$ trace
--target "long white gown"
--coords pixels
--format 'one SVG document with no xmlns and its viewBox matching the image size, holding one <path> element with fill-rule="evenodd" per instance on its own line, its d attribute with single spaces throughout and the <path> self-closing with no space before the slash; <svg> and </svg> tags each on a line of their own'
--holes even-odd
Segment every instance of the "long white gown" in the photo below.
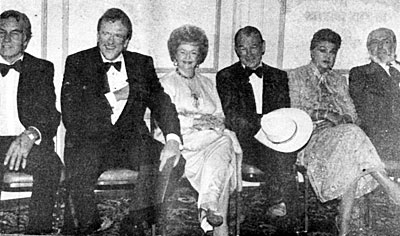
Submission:
<svg viewBox="0 0 400 236">
<path fill-rule="evenodd" d="M 186 159 L 185 174 L 193 187 L 199 194 L 198 205 L 199 209 L 210 209 L 222 214 L 224 221 L 223 225 L 214 229 L 214 235 L 219 236 L 228 236 L 227 213 L 229 194 L 236 189 L 241 190 L 241 178 L 240 171 L 242 156 L 242 151 L 238 142 L 235 134 L 221 126 L 213 127 L 213 121 L 209 122 L 210 128 L 207 124 L 208 119 L 204 119 L 206 124 L 202 130 L 193 126 L 195 119 L 201 119 L 206 115 L 211 115 L 222 124 L 224 119 L 221 103 L 215 86 L 210 79 L 197 73 L 194 78 L 190 79 L 183 78 L 174 71 L 172 71 L 161 78 L 160 81 L 166 93 L 170 95 L 172 101 L 175 105 L 179 116 L 183 141 L 182 156 Z M 204 214 L 200 215 L 201 226 L 205 232 L 213 229 L 204 218 Z M 159 129 L 155 136 L 158 140 L 163 141 L 163 137 Z"/>
</svg>

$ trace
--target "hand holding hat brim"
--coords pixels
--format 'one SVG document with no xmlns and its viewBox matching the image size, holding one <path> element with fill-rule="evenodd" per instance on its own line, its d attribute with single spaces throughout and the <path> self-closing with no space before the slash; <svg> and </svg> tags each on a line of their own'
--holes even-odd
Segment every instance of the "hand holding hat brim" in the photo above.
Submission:
<svg viewBox="0 0 400 236">
<path fill-rule="evenodd" d="M 308 141 L 311 136 L 313 129 L 313 124 L 309 115 L 305 112 L 296 108 L 281 108 L 264 115 L 261 120 L 261 128 L 254 137 L 266 146 L 280 152 L 288 153 L 296 151 L 303 147 Z"/>
</svg>

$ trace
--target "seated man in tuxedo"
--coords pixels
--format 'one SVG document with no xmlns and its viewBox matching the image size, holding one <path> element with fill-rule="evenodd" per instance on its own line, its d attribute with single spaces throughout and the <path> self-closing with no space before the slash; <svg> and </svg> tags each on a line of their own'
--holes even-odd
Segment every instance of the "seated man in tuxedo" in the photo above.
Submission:
<svg viewBox="0 0 400 236">
<path fill-rule="evenodd" d="M 291 201 L 294 196 L 295 186 L 295 178 L 293 175 L 293 166 L 296 160 L 296 153 L 281 153 L 265 146 L 253 137 L 259 131 L 261 126 L 260 122 L 263 115 L 279 108 L 290 107 L 290 103 L 287 73 L 283 71 L 262 63 L 262 57 L 265 52 L 265 43 L 260 32 L 257 28 L 251 26 L 247 26 L 239 29 L 235 36 L 235 51 L 240 61 L 232 65 L 219 71 L 216 78 L 217 88 L 222 104 L 226 119 L 226 127 L 236 133 L 243 152 L 243 163 L 253 165 L 265 172 L 266 191 L 270 196 L 270 203 L 268 211 L 272 216 L 285 216 L 288 212 L 293 213 L 294 204 Z"/>
<path fill-rule="evenodd" d="M 394 33 L 391 29 L 383 28 L 379 28 L 370 32 L 367 39 L 367 47 L 370 57 L 370 63 L 352 68 L 349 75 L 349 90 L 355 106 L 360 122 L 360 126 L 369 137 L 377 150 L 379 155 L 384 162 L 397 161 L 400 155 L 400 90 L 400 65 L 396 58 L 396 37 Z"/>
<path fill-rule="evenodd" d="M 113 8 L 107 10 L 98 21 L 97 32 L 97 46 L 68 56 L 66 63 L 61 95 L 61 104 L 66 133 L 65 163 L 69 182 L 69 192 L 72 200 L 68 209 L 72 210 L 66 214 L 67 222 L 64 226 L 64 232 L 70 234 L 89 234 L 101 228 L 101 222 L 94 196 L 94 190 L 97 179 L 104 170 L 115 167 L 122 167 L 137 170 L 143 165 L 152 166 L 157 165 L 156 170 L 143 177 L 144 172 L 140 171 L 130 214 L 122 223 L 121 229 L 138 229 L 141 224 L 146 212 L 153 206 L 152 198 L 155 194 L 152 182 L 158 170 L 163 168 L 168 158 L 174 157 L 176 166 L 180 157 L 180 127 L 175 107 L 170 98 L 164 91 L 155 72 L 152 58 L 138 53 L 126 51 L 132 35 L 132 25 L 128 16 L 120 9 Z M 152 115 L 166 136 L 166 143 L 164 147 L 154 140 L 143 119 L 147 107 L 151 110 Z M 143 232 L 134 232 L 138 235 L 143 235 Z M 125 231 L 121 234 L 132 234 Z"/>
<path fill-rule="evenodd" d="M 60 115 L 56 108 L 56 98 L 53 81 L 54 67 L 51 62 L 37 58 L 25 52 L 32 35 L 30 20 L 24 13 L 12 10 L 7 10 L 0 15 L 0 135 L 0 160 L 4 163 L 0 168 L 0 178 L 7 171 L 23 171 L 33 176 L 33 186 L 29 209 L 29 221 L 25 234 L 48 234 L 52 232 L 52 216 L 57 188 L 59 183 L 62 164 L 58 156 L 54 151 L 54 144 L 53 140 L 60 122 Z"/>
</svg>

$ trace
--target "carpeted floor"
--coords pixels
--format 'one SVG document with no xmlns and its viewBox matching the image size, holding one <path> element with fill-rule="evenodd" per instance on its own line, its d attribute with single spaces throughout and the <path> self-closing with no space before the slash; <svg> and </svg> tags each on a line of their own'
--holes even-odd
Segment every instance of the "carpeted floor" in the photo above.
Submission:
<svg viewBox="0 0 400 236">
<path fill-rule="evenodd" d="M 379 188 L 365 198 L 357 200 L 352 216 L 352 231 L 349 235 L 358 235 L 391 236 L 400 235 L 400 208 L 394 205 Z M 304 218 L 302 212 L 299 212 L 298 217 L 284 217 L 277 219 L 270 218 L 266 213 L 264 207 L 266 199 L 260 189 L 256 187 L 246 187 L 242 193 L 241 210 L 242 219 L 240 235 L 249 235 L 253 236 L 262 235 L 288 235 L 287 229 L 302 231 L 304 226 Z M 188 184 L 183 181 L 173 195 L 167 199 L 167 223 L 166 227 L 167 235 L 176 236 L 183 236 L 187 235 L 194 236 L 203 234 L 197 221 L 197 215 L 196 202 L 197 194 Z M 308 201 L 309 223 L 309 232 L 302 235 L 313 236 L 336 236 L 335 217 L 337 213 L 338 200 L 322 204 L 318 201 L 310 188 Z M 99 208 L 103 220 L 111 225 L 109 229 L 93 235 L 118 235 L 120 221 L 128 212 L 128 207 L 130 203 L 130 193 L 124 192 L 120 194 L 112 194 L 106 193 L 98 194 Z M 1 202 L 0 223 L 0 234 L 11 233 L 23 233 L 27 222 L 28 199 Z M 230 206 L 230 227 L 231 235 L 234 235 L 236 210 L 235 205 L 235 197 L 232 196 Z M 62 224 L 62 213 L 64 205 L 60 203 L 58 212 L 55 216 L 54 234 L 58 234 L 58 230 Z M 299 194 L 298 201 L 300 207 L 304 203 L 303 195 Z M 300 186 L 299 193 L 303 192 L 304 186 Z M 147 229 L 147 234 L 151 236 L 151 231 Z M 369 212 L 366 205 L 370 205 Z"/>
</svg>

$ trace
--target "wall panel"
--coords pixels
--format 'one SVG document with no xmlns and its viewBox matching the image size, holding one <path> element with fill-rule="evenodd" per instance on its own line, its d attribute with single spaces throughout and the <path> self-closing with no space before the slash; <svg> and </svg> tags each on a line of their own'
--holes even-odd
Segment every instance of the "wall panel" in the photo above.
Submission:
<svg viewBox="0 0 400 236">
<path fill-rule="evenodd" d="M 354 66 L 369 62 L 366 46 L 366 40 L 369 32 L 376 28 L 383 27 L 391 28 L 397 36 L 400 36 L 400 30 L 398 22 L 400 18 L 400 2 L 395 0 L 376 1 L 366 0 L 298 0 L 289 0 L 287 4 L 286 22 L 284 44 L 284 53 L 283 68 L 293 68 L 306 63 L 310 60 L 309 49 L 310 42 L 313 35 L 316 31 L 322 28 L 330 28 L 340 34 L 342 38 L 342 46 L 337 57 L 335 68 L 340 69 L 348 70 Z"/>
<path fill-rule="evenodd" d="M 46 55 L 46 51 L 42 51 L 42 40 L 46 40 L 45 31 L 47 29 L 42 30 L 42 23 L 45 16 L 43 7 L 46 2 L 45 0 L 15 0 L 11 1 L 0 1 L 0 6 L 1 12 L 12 9 L 12 10 L 16 10 L 25 13 L 31 21 L 32 29 L 32 38 L 30 42 L 26 51 L 38 57 L 42 57 Z"/>
<path fill-rule="evenodd" d="M 120 8 L 126 12 L 130 18 L 133 24 L 133 35 L 128 48 L 130 50 L 142 53 L 153 57 L 158 72 L 165 72 L 174 69 L 167 49 L 167 40 L 172 30 L 184 24 L 192 24 L 200 27 L 204 29 L 209 39 L 209 45 L 210 49 L 207 59 L 201 67 L 205 70 L 211 72 L 216 72 L 218 63 L 218 46 L 220 22 L 220 1 L 210 0 L 206 1 L 190 0 L 185 1 L 177 0 L 173 0 L 165 1 L 161 0 L 145 1 L 135 0 L 101 1 L 90 0 L 88 1 L 69 1 L 68 49 L 70 54 L 96 45 L 97 21 L 105 11 L 109 8 L 115 7 Z"/>
</svg>

